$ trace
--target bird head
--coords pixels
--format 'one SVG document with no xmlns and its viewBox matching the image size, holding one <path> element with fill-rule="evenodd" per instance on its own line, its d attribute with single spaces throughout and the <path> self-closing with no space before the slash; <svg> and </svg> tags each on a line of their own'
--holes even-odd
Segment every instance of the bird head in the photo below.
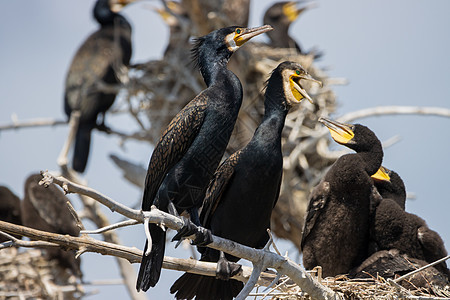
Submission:
<svg viewBox="0 0 450 300">
<path fill-rule="evenodd" d="M 256 36 L 274 29 L 268 25 L 258 27 L 249 28 L 234 26 L 227 27 L 216 30 L 204 36 L 197 38 L 195 45 L 192 50 L 194 60 L 198 65 L 203 75 L 204 69 L 208 63 L 220 61 L 224 62 L 228 62 L 232 54 L 246 42 Z"/>
<path fill-rule="evenodd" d="M 264 17 L 264 23 L 272 25 L 276 28 L 280 26 L 281 27 L 287 27 L 298 18 L 299 15 L 312 6 L 311 4 L 305 6 L 303 5 L 304 1 L 285 1 L 279 2 L 274 4 L 266 10 Z"/>
<path fill-rule="evenodd" d="M 345 146 L 358 152 L 368 151 L 374 147 L 374 145 L 378 144 L 381 149 L 381 144 L 375 133 L 365 126 L 360 124 L 348 124 L 342 123 L 332 120 L 325 118 L 320 118 L 319 122 L 323 123 L 329 130 L 333 139 L 338 143 Z"/>
<path fill-rule="evenodd" d="M 230 52 L 234 52 L 241 47 L 241 46 L 252 38 L 263 33 L 273 30 L 273 28 L 269 25 L 263 25 L 263 26 L 252 28 L 246 28 L 234 26 L 225 28 L 222 29 L 220 33 L 224 35 L 223 41 Z"/>
<path fill-rule="evenodd" d="M 278 67 L 282 77 L 283 81 L 284 94 L 289 105 L 297 104 L 301 102 L 303 99 L 307 99 L 309 102 L 313 103 L 312 99 L 303 87 L 300 80 L 305 80 L 318 83 L 322 87 L 322 82 L 313 78 L 300 64 L 293 62 L 283 62 Z"/>
</svg>

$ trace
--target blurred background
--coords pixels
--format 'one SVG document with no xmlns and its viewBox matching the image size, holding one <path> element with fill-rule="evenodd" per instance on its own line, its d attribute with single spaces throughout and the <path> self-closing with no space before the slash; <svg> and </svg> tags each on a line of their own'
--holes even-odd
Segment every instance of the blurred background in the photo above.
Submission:
<svg viewBox="0 0 450 300">
<path fill-rule="evenodd" d="M 353 0 L 316 1 L 317 7 L 304 13 L 291 27 L 291 36 L 306 50 L 315 47 L 324 52 L 323 57 L 314 64 L 327 70 L 328 76 L 347 78 L 348 85 L 334 87 L 338 106 L 332 118 L 363 108 L 390 105 L 450 107 L 450 69 L 449 0 L 423 1 L 419 0 L 379 1 L 373 2 Z M 0 90 L 1 96 L 0 125 L 11 123 L 11 119 L 25 120 L 39 118 L 65 119 L 63 108 L 64 79 L 73 55 L 84 39 L 98 27 L 92 16 L 93 0 L 78 0 L 8 1 L 2 0 L 4 14 L 0 21 Z M 430 227 L 441 235 L 448 249 L 450 242 L 450 228 L 449 224 L 450 198 L 447 192 L 450 145 L 449 127 L 450 119 L 429 116 L 407 115 L 397 115 L 366 118 L 358 121 L 372 129 L 382 141 L 398 135 L 402 138 L 399 142 L 386 149 L 383 165 L 398 172 L 404 180 L 408 192 L 416 197 L 407 201 L 406 210 L 424 218 Z M 56 159 L 66 138 L 68 127 L 64 126 L 31 128 L 0 132 L 0 184 L 7 186 L 22 198 L 24 180 L 31 173 L 41 170 L 58 170 Z M 89 163 L 85 176 L 89 186 L 127 205 L 134 205 L 141 201 L 142 191 L 122 179 L 121 174 L 108 157 L 110 153 L 125 155 L 146 168 L 152 151 L 151 144 L 129 141 L 121 146 L 117 137 L 94 132 Z M 132 64 L 161 58 L 167 42 L 168 28 L 150 7 L 162 7 L 159 1 L 145 1 L 127 6 L 122 13 L 133 26 L 133 48 Z M 90 253 L 82 254 L 82 268 L 85 280 L 120 278 L 113 258 Z M 171 299 L 167 289 L 181 273 L 164 270 L 158 286 L 147 293 L 149 299 Z M 143 248 L 145 237 L 141 226 L 118 230 L 123 245 Z M 123 286 L 87 287 L 98 292 L 93 299 L 127 299 L 128 295 Z M 250 26 L 260 25 L 265 11 L 274 1 L 251 1 Z M 106 123 L 125 132 L 132 132 L 137 125 L 126 116 L 107 116 Z M 299 259 L 295 248 L 290 243 L 279 240 L 276 245 L 290 253 L 292 258 Z M 185 250 L 173 251 L 173 245 L 169 244 L 166 251 L 167 256 L 189 257 L 192 252 Z M 105 211 L 113 223 L 121 217 Z M 263 36 L 257 39 L 266 42 L 268 37 Z"/>
</svg>

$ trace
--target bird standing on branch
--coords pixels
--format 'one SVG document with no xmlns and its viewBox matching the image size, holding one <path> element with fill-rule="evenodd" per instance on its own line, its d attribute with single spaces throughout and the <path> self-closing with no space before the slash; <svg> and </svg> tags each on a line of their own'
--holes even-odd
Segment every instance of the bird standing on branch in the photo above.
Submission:
<svg viewBox="0 0 450 300">
<path fill-rule="evenodd" d="M 100 29 L 90 35 L 77 51 L 73 59 L 66 78 L 64 106 L 66 113 L 69 119 L 74 111 L 79 111 L 80 115 L 75 140 L 72 167 L 76 172 L 84 172 L 88 159 L 91 140 L 91 131 L 95 128 L 102 130 L 108 130 L 104 124 L 105 113 L 112 105 L 116 97 L 116 92 L 110 91 L 106 92 L 101 91 L 100 84 L 106 84 L 113 85 L 121 82 L 119 69 L 129 64 L 132 52 L 131 39 L 131 24 L 122 16 L 116 12 L 133 0 L 97 0 L 93 11 L 94 17 L 100 25 Z M 97 125 L 98 114 L 102 114 L 101 124 Z"/>
<path fill-rule="evenodd" d="M 197 209 L 202 205 L 206 189 L 223 155 L 235 124 L 242 101 L 243 93 L 241 83 L 235 74 L 228 70 L 227 65 L 232 54 L 251 38 L 271 30 L 271 26 L 263 26 L 251 29 L 233 26 L 216 30 L 205 36 L 198 38 L 193 51 L 203 78 L 208 87 L 187 104 L 174 118 L 170 123 L 157 144 L 150 160 L 146 178 L 142 206 L 142 211 L 149 211 L 152 205 L 166 212 L 174 205 L 177 211 L 169 211 L 176 214 L 187 211 L 195 224 L 200 225 Z M 136 289 L 145 291 L 149 288 L 155 286 L 159 279 L 164 255 L 166 229 L 156 224 L 149 224 L 151 240 L 146 243 L 143 257 L 138 276 Z"/>
<path fill-rule="evenodd" d="M 298 63 L 290 62 L 283 62 L 273 71 L 267 84 L 265 96 L 265 116 L 247 146 L 231 155 L 218 169 L 208 189 L 202 209 L 200 218 L 203 226 L 211 230 L 212 234 L 255 248 L 263 248 L 269 239 L 267 231 L 270 226 L 270 219 L 272 210 L 276 203 L 279 195 L 283 168 L 283 159 L 281 147 L 281 136 L 287 114 L 291 106 L 299 104 L 305 98 L 311 101 L 310 97 L 301 85 L 300 80 L 309 80 L 317 82 Z M 242 282 L 228 279 L 239 271 L 241 266 L 227 261 L 238 262 L 238 258 L 210 248 L 201 248 L 201 261 L 218 262 L 217 278 L 186 273 L 177 280 L 170 289 L 171 293 L 176 293 L 176 299 L 191 299 L 195 296 L 197 300 L 204 299 L 231 299 L 237 296 L 243 286 Z"/>
<path fill-rule="evenodd" d="M 303 261 L 305 268 L 310 269 L 321 265 L 324 277 L 347 273 L 360 264 L 368 256 L 369 230 L 369 213 L 373 187 L 371 175 L 375 174 L 381 166 L 383 155 L 383 151 L 381 143 L 374 133 L 368 128 L 359 124 L 345 124 L 322 118 L 318 120 L 328 127 L 334 140 L 356 151 L 356 153 L 343 155 L 335 162 L 318 185 L 312 191 L 306 217 L 301 245 L 303 253 Z M 384 174 L 387 181 L 389 176 Z"/>
</svg>

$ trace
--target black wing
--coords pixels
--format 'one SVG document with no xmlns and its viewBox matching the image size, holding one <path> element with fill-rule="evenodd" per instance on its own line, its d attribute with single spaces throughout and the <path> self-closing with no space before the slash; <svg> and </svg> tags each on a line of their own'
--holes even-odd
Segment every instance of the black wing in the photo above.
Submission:
<svg viewBox="0 0 450 300">
<path fill-rule="evenodd" d="M 213 214 L 218 205 L 230 179 L 231 179 L 234 173 L 234 168 L 237 164 L 240 156 L 241 150 L 239 150 L 231 155 L 229 158 L 224 161 L 216 171 L 214 177 L 211 181 L 208 187 L 201 211 L 200 218 L 202 225 L 208 228 L 210 218 Z"/>
<path fill-rule="evenodd" d="M 82 101 L 87 95 L 97 93 L 98 89 L 94 85 L 101 80 L 107 83 L 115 83 L 119 82 L 113 66 L 123 64 L 128 66 L 130 59 L 132 50 L 131 41 L 131 32 L 119 29 L 119 45 L 116 45 L 114 38 L 114 27 L 109 27 L 100 29 L 88 37 L 84 43 L 80 46 L 73 59 L 66 79 L 65 88 L 65 106 L 66 114 L 70 115 L 71 110 L 81 109 L 84 114 L 91 109 L 90 102 Z"/>
<path fill-rule="evenodd" d="M 154 150 L 150 160 L 145 183 L 145 187 L 142 206 L 142 209 L 148 211 L 152 205 L 157 192 L 166 174 L 183 156 L 190 146 L 197 135 L 203 123 L 206 112 L 206 97 L 201 93 L 183 108 L 174 118 L 169 124 L 159 141 Z"/>
<path fill-rule="evenodd" d="M 325 206 L 329 198 L 330 188 L 329 182 L 325 181 L 321 181 L 314 189 L 311 194 L 309 203 L 302 236 L 301 247 L 303 250 L 304 243 L 306 238 L 309 234 L 314 226 L 316 221 L 322 210 Z"/>
</svg>

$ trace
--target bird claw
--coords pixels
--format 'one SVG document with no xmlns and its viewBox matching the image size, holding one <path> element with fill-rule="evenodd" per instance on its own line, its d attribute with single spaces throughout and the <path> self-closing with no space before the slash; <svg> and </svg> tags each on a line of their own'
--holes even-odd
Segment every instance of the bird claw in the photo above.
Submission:
<svg viewBox="0 0 450 300">
<path fill-rule="evenodd" d="M 187 218 L 182 217 L 183 222 L 184 224 L 182 228 L 178 230 L 177 234 L 172 238 L 172 242 L 175 241 L 192 236 L 194 236 L 191 243 L 192 245 L 205 246 L 212 242 L 212 236 L 211 231 L 202 227 L 196 225 Z"/>
<path fill-rule="evenodd" d="M 216 278 L 227 281 L 232 277 L 239 273 L 242 269 L 242 265 L 237 263 L 231 262 L 230 262 L 223 256 L 218 260 L 217 265 L 216 274 Z"/>
</svg>

